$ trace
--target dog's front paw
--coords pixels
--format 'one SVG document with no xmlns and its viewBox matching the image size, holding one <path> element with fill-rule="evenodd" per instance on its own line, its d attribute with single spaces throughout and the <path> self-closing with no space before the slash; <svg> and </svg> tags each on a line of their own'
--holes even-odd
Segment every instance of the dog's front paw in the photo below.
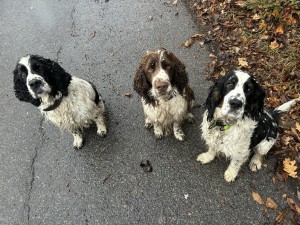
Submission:
<svg viewBox="0 0 300 225">
<path fill-rule="evenodd" d="M 144 126 L 146 129 L 151 129 L 153 126 L 153 124 L 149 122 L 150 123 L 145 123 Z"/>
<path fill-rule="evenodd" d="M 77 150 L 82 148 L 83 146 L 83 139 L 76 139 L 78 140 L 74 140 L 73 144 L 73 148 Z"/>
<path fill-rule="evenodd" d="M 157 140 L 158 139 L 159 140 L 163 138 L 163 133 L 161 132 L 154 132 L 154 134 Z"/>
<path fill-rule="evenodd" d="M 206 164 L 210 162 L 214 159 L 214 156 L 207 152 L 205 153 L 199 154 L 197 157 L 197 161 L 201 162 L 202 164 Z"/>
<path fill-rule="evenodd" d="M 164 135 L 162 128 L 159 126 L 155 125 L 154 128 L 154 134 L 157 140 L 158 139 L 162 139 Z"/>
<path fill-rule="evenodd" d="M 98 128 L 97 133 L 99 136 L 103 138 L 106 137 L 107 133 L 107 131 L 106 127 L 100 127 L 102 128 Z"/>
<path fill-rule="evenodd" d="M 237 170 L 232 168 L 229 168 L 225 171 L 224 176 L 225 180 L 228 182 L 233 182 L 235 179 L 238 173 L 238 172 Z"/>
</svg>

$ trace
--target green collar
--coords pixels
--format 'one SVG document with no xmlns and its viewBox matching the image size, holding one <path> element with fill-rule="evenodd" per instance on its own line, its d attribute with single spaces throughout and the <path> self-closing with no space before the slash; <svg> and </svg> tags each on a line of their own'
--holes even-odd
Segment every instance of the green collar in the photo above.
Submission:
<svg viewBox="0 0 300 225">
<path fill-rule="evenodd" d="M 218 126 L 219 128 L 220 126 L 220 131 L 224 131 L 228 130 L 231 126 L 232 125 L 227 125 L 220 121 L 213 119 L 212 120 L 210 124 L 209 129 L 211 129 Z"/>
</svg>

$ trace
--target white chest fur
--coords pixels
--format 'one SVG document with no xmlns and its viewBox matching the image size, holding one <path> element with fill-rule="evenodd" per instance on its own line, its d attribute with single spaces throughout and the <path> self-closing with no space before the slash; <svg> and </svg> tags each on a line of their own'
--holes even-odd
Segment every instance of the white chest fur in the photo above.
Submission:
<svg viewBox="0 0 300 225">
<path fill-rule="evenodd" d="M 236 154 L 240 154 L 241 156 L 245 156 L 249 154 L 249 148 L 251 140 L 252 135 L 254 130 L 258 123 L 247 117 L 242 120 L 240 120 L 235 124 L 229 127 L 230 128 L 223 131 L 217 126 L 209 129 L 210 124 L 207 120 L 207 110 L 204 114 L 203 121 L 201 126 L 202 132 L 202 136 L 209 148 L 211 148 L 220 153 L 224 153 L 226 157 L 231 158 Z"/>
<path fill-rule="evenodd" d="M 187 114 L 187 102 L 181 95 L 177 94 L 174 97 L 168 100 L 159 99 L 159 105 L 154 107 L 150 104 L 145 104 L 142 98 L 142 102 L 145 115 L 151 122 L 152 123 L 159 123 L 165 126 L 169 126 L 173 123 L 176 122 L 181 123 L 185 118 Z"/>
</svg>

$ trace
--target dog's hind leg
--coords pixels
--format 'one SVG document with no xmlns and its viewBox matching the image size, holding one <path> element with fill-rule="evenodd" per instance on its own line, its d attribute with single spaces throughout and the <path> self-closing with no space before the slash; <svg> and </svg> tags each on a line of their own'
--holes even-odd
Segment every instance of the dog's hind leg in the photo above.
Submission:
<svg viewBox="0 0 300 225">
<path fill-rule="evenodd" d="M 274 144 L 276 141 L 276 139 L 271 139 L 269 140 L 264 140 L 256 146 L 254 150 L 255 152 L 255 153 L 252 158 L 249 164 L 249 166 L 250 170 L 255 172 L 256 171 L 261 169 L 263 162 L 264 154 L 265 156 Z"/>
<path fill-rule="evenodd" d="M 97 134 L 101 136 L 101 137 L 105 137 L 107 133 L 107 130 L 105 120 L 104 115 L 98 115 L 95 119 L 95 120 L 97 127 Z"/>
<path fill-rule="evenodd" d="M 97 107 L 97 112 L 95 116 L 94 121 L 96 123 L 97 127 L 97 134 L 102 137 L 105 137 L 107 134 L 107 130 L 105 116 L 105 109 L 103 101 L 102 101 L 98 103 Z"/>
</svg>

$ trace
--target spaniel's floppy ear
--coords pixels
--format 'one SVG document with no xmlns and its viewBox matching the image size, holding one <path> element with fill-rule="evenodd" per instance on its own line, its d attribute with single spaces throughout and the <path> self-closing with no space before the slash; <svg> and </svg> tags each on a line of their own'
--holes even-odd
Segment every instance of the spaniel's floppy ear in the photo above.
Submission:
<svg viewBox="0 0 300 225">
<path fill-rule="evenodd" d="M 139 66 L 137 70 L 134 78 L 134 82 L 133 86 L 135 91 L 141 96 L 142 96 L 148 105 L 150 103 L 154 105 L 155 101 L 148 93 L 151 88 L 151 85 L 149 81 L 147 80 L 146 75 L 144 71 L 144 69 L 146 61 L 146 56 L 145 56 Z"/>
<path fill-rule="evenodd" d="M 169 58 L 174 64 L 174 73 L 171 81 L 177 88 L 180 94 L 183 94 L 183 91 L 186 86 L 187 86 L 188 82 L 188 75 L 186 71 L 185 66 L 173 53 L 169 52 L 167 52 L 167 55 Z"/>
<path fill-rule="evenodd" d="M 247 100 L 247 104 L 245 107 L 245 113 L 247 113 L 254 119 L 256 119 L 263 110 L 264 106 L 264 101 L 266 94 L 265 92 L 259 84 L 254 80 L 254 90 L 252 94 Z"/>
<path fill-rule="evenodd" d="M 205 103 L 206 108 L 208 111 L 208 113 L 207 120 L 210 121 L 213 119 L 213 114 L 214 116 L 215 109 L 220 103 L 221 97 L 221 93 L 220 86 L 218 82 L 215 82 L 215 84 L 209 88 L 209 93 Z"/>
<path fill-rule="evenodd" d="M 230 75 L 230 74 L 224 76 L 219 78 L 215 81 L 214 85 L 209 88 L 209 93 L 205 103 L 206 108 L 208 111 L 208 118 L 207 116 L 208 121 L 210 121 L 214 118 L 213 117 L 215 110 L 215 108 L 219 106 L 221 104 L 223 92 L 223 88 L 224 84 Z"/>
<path fill-rule="evenodd" d="M 21 101 L 29 102 L 30 103 L 37 107 L 40 106 L 40 102 L 41 103 L 39 99 L 34 99 L 29 92 L 29 91 L 26 84 L 27 70 L 26 68 L 19 64 L 17 64 L 17 65 L 13 72 L 14 76 L 14 88 L 15 96 Z"/>
<path fill-rule="evenodd" d="M 49 59 L 41 58 L 39 59 L 40 63 L 45 64 L 42 66 L 46 66 L 47 67 L 47 71 L 51 74 L 47 75 L 47 79 L 49 79 L 49 82 L 52 88 L 52 90 L 51 95 L 55 96 L 56 95 L 58 91 L 62 93 L 63 96 L 67 96 L 68 94 L 68 87 L 71 81 L 71 75 L 66 72 L 58 63 L 51 60 Z"/>
</svg>

